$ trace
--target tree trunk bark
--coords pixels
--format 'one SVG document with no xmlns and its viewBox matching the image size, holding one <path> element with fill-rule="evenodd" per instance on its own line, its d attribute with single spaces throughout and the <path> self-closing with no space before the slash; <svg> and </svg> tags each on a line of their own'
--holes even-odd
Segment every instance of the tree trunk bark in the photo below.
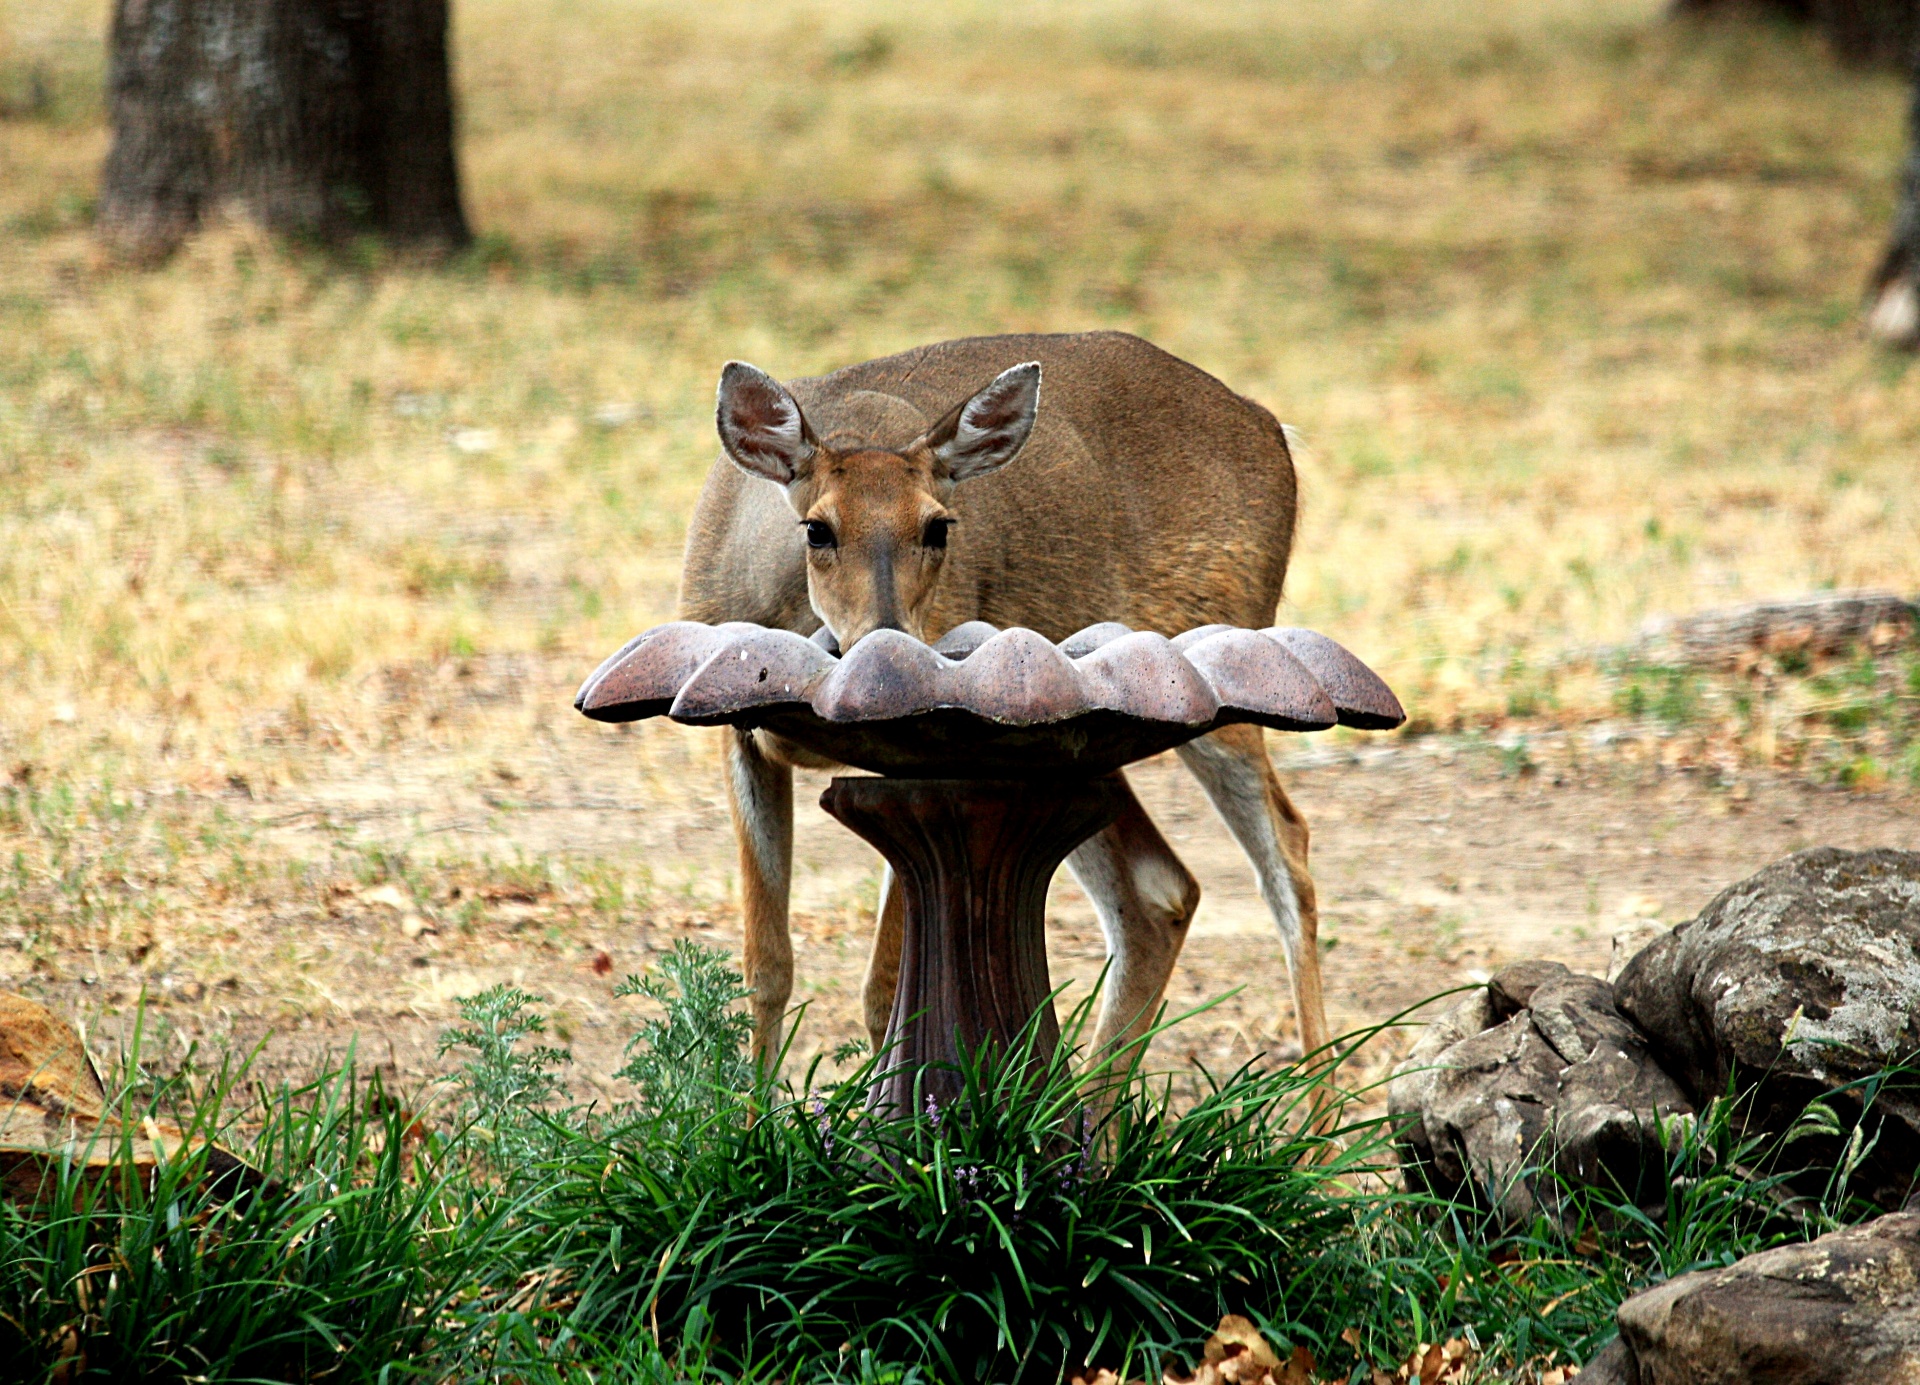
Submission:
<svg viewBox="0 0 1920 1385">
<path fill-rule="evenodd" d="M 1842 59 L 1853 64 L 1899 65 L 1906 60 L 1920 24 L 1920 0 L 1672 0 L 1671 9 L 1678 14 L 1749 12 L 1815 25 L 1822 31 Z"/>
<path fill-rule="evenodd" d="M 1888 344 L 1909 349 L 1920 348 L 1920 41 L 1916 41 L 1912 59 L 1913 88 L 1909 113 L 1909 151 L 1901 175 L 1897 206 L 1888 247 L 1869 286 L 1868 331 L 1875 337 Z"/>
<path fill-rule="evenodd" d="M 459 248 L 471 239 L 461 205 L 447 46 L 448 0 L 116 0 L 110 39 L 109 102 L 114 138 L 103 176 L 99 226 L 111 244 L 139 258 L 163 256 L 215 212 L 231 208 L 276 232 L 335 242 L 370 232 L 406 244 Z"/>
</svg>

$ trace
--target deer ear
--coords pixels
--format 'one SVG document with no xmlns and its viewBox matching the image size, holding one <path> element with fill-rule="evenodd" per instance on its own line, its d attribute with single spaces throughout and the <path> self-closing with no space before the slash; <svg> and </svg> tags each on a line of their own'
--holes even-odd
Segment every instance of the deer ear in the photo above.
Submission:
<svg viewBox="0 0 1920 1385">
<path fill-rule="evenodd" d="M 741 361 L 730 361 L 723 369 L 717 394 L 716 427 L 724 449 L 735 464 L 748 473 L 788 486 L 804 471 L 815 455 L 818 444 L 797 402 L 784 386 L 756 367 Z"/>
<path fill-rule="evenodd" d="M 1041 375 L 1039 362 L 1028 362 L 1008 369 L 933 426 L 919 442 L 929 448 L 952 481 L 959 482 L 994 471 L 1013 460 L 1029 438 L 1037 413 Z"/>
</svg>

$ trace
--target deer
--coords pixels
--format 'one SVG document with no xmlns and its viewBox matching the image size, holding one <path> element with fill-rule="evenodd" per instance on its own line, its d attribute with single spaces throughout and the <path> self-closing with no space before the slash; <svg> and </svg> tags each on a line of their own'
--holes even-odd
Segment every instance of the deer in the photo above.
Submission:
<svg viewBox="0 0 1920 1385">
<path fill-rule="evenodd" d="M 964 621 L 1027 627 L 1054 641 L 1108 620 L 1169 636 L 1212 623 L 1259 628 L 1273 623 L 1288 568 L 1297 512 L 1297 479 L 1286 431 L 1265 408 L 1198 368 L 1129 333 L 986 336 L 943 342 L 784 384 L 752 364 L 728 362 L 717 385 L 716 424 L 721 446 L 689 522 L 679 602 L 682 620 L 745 621 L 821 638 L 837 653 L 884 628 L 931 643 Z M 1121 1053 L 1151 1028 L 1200 900 L 1200 887 L 1129 788 L 1118 819 L 1072 852 L 1066 864 L 1093 905 L 1109 954 L 1090 1052 Z M 1258 726 L 1233 725 L 1193 740 L 1176 751 L 1249 859 L 1283 947 L 1303 1055 L 1328 1047 L 1307 824 L 1282 787 Z M 739 852 L 744 982 L 751 992 L 754 1057 L 765 1064 L 778 1055 L 794 977 L 788 913 L 793 849 L 793 769 L 834 769 L 830 761 L 763 730 L 727 729 L 725 783 Z M 904 915 L 903 893 L 886 868 L 863 988 L 864 1024 L 880 1053 L 898 980 Z"/>
</svg>

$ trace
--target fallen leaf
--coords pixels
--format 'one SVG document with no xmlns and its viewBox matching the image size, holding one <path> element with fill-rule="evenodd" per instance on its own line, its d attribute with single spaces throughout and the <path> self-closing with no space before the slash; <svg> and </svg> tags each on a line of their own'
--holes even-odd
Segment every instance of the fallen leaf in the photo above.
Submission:
<svg viewBox="0 0 1920 1385">
<path fill-rule="evenodd" d="M 1239 1315 L 1226 1315 L 1206 1342 L 1203 1351 L 1205 1360 L 1209 1362 L 1223 1362 L 1245 1353 L 1253 1363 L 1263 1368 L 1276 1368 L 1281 1364 L 1277 1355 L 1248 1319 Z M 1237 1375 L 1228 1378 L 1240 1379 Z"/>
<path fill-rule="evenodd" d="M 1191 1377 L 1182 1377 L 1175 1375 L 1170 1369 L 1163 1372 L 1163 1385 L 1221 1385 L 1222 1379 L 1216 1363 L 1203 1361 Z"/>
<path fill-rule="evenodd" d="M 49 1175 L 57 1161 L 71 1161 L 95 1172 L 124 1167 L 123 1158 L 142 1176 L 175 1153 L 209 1144 L 147 1114 L 130 1127 L 106 1111 L 106 1092 L 78 1032 L 43 1006 L 22 996 L 0 994 L 0 1196 L 31 1203 L 45 1197 Z M 259 1173 L 217 1145 L 208 1150 L 207 1168 L 218 1184 L 229 1190 L 260 1185 Z"/>
<path fill-rule="evenodd" d="M 1316 1362 L 1312 1354 L 1304 1346 L 1295 1346 L 1283 1371 L 1275 1377 L 1276 1385 L 1313 1385 L 1313 1374 Z"/>
<path fill-rule="evenodd" d="M 1375 1371 L 1376 1378 L 1406 1385 L 1455 1385 L 1466 1380 L 1477 1355 L 1467 1341 L 1456 1338 L 1440 1344 L 1420 1344 L 1394 1375 L 1388 1378 L 1384 1372 Z"/>
<path fill-rule="evenodd" d="M 594 953 L 591 963 L 591 970 L 595 975 L 604 976 L 611 974 L 613 967 L 613 959 L 610 953 L 601 948 Z M 1089 1385 L 1098 1385 L 1097 1378 L 1095 1382 L 1089 1382 Z"/>
</svg>

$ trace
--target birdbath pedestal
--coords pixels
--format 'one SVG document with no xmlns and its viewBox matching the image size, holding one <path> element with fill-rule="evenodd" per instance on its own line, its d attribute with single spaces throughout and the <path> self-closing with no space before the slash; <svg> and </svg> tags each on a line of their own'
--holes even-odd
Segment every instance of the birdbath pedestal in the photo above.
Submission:
<svg viewBox="0 0 1920 1385">
<path fill-rule="evenodd" d="M 887 1036 L 888 1058 L 868 1098 L 874 1108 L 911 1109 L 917 1097 L 942 1103 L 958 1093 L 961 1054 L 989 1045 L 1012 1046 L 1031 1022 L 1035 1060 L 1049 1056 L 1058 1042 L 1044 943 L 1044 898 L 1054 870 L 1077 846 L 1112 822 L 1129 800 L 1119 769 L 1228 724 L 1250 723 L 1285 731 L 1396 727 L 1405 716 L 1388 686 L 1337 643 L 1308 630 L 1205 626 L 1172 639 L 1114 624 L 1092 626 L 1056 644 L 1033 631 L 969 622 L 930 646 L 894 630 L 871 633 L 840 658 L 825 632 L 812 638 L 753 625 L 676 622 L 646 631 L 605 661 L 581 688 L 574 706 L 590 718 L 619 723 L 664 714 L 681 723 L 750 728 L 875 775 L 835 778 L 821 798 L 822 808 L 876 847 L 893 868 L 905 903 L 901 962 Z"/>
</svg>

